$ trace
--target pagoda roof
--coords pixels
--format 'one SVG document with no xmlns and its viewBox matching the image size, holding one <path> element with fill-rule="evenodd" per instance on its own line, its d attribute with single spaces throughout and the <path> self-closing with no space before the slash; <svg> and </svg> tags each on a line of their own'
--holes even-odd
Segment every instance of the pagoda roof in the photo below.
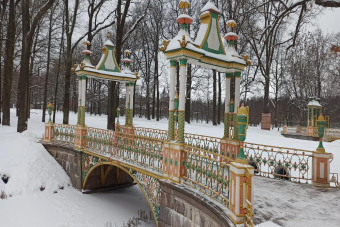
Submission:
<svg viewBox="0 0 340 227">
<path fill-rule="evenodd" d="M 134 82 L 139 78 L 137 74 L 132 72 L 128 69 L 129 70 L 121 70 L 117 62 L 115 56 L 115 52 L 114 45 L 109 39 L 106 40 L 102 49 L 103 51 L 101 58 L 96 66 L 92 66 L 90 59 L 90 52 L 84 50 L 85 57 L 81 64 L 77 65 L 75 68 L 75 73 L 79 76 L 85 76 L 99 78 L 107 80 L 125 82 Z"/>
<path fill-rule="evenodd" d="M 205 67 L 214 69 L 220 72 L 240 72 L 245 68 L 248 62 L 243 57 L 238 54 L 233 45 L 228 45 L 224 48 L 219 26 L 219 16 L 220 12 L 213 2 L 209 2 L 202 8 L 200 17 L 201 21 L 200 27 L 195 41 L 192 40 L 188 31 L 187 25 L 183 23 L 177 35 L 172 39 L 163 41 L 164 46 L 159 49 L 166 55 L 168 59 L 172 59 L 177 60 L 181 58 L 185 58 L 188 59 L 188 63 L 204 66 Z M 184 17 L 182 13 L 179 17 Z"/>
</svg>

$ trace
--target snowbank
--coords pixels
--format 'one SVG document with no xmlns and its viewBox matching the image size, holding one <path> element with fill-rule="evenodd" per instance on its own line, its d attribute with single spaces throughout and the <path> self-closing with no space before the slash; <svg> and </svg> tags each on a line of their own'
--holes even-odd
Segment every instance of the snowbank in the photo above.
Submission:
<svg viewBox="0 0 340 227">
<path fill-rule="evenodd" d="M 280 226 L 270 221 L 269 222 L 265 222 L 258 225 L 255 226 L 257 227 L 280 227 Z"/>
<path fill-rule="evenodd" d="M 64 170 L 44 148 L 38 141 L 38 137 L 34 134 L 28 131 L 21 133 L 15 132 L 15 127 L 6 127 L 0 126 L 0 174 L 10 177 L 6 185 L 1 179 L 0 182 L 0 191 L 4 191 L 7 196 L 13 196 L 33 193 L 37 192 L 41 193 L 40 187 L 46 188 L 43 191 L 53 193 L 53 191 L 58 190 L 61 186 L 68 187 L 71 183 L 69 178 Z"/>
</svg>

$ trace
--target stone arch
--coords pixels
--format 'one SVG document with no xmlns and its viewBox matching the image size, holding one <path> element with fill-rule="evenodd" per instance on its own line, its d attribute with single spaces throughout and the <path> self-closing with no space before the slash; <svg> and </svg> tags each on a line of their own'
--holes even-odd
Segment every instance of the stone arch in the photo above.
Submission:
<svg viewBox="0 0 340 227">
<path fill-rule="evenodd" d="M 104 165 L 113 166 L 127 174 L 135 181 L 143 193 L 152 211 L 156 224 L 157 226 L 158 224 L 159 211 L 160 203 L 160 189 L 161 187 L 157 179 L 141 171 L 137 171 L 130 168 L 119 165 L 119 163 L 109 162 L 100 162 L 90 168 L 86 175 L 86 176 L 83 181 L 83 189 L 85 189 L 86 184 L 92 172 L 99 168 L 100 168 Z"/>
</svg>

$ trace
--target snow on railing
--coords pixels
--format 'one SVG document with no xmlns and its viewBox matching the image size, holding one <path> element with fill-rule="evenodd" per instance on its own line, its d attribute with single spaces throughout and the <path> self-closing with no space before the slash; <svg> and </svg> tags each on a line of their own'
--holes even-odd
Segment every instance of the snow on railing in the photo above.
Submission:
<svg viewBox="0 0 340 227">
<path fill-rule="evenodd" d="M 93 128 L 87 127 L 87 133 L 85 137 L 85 149 L 89 151 L 97 154 L 102 155 L 111 159 L 116 159 L 139 166 L 140 167 L 161 173 L 162 173 L 163 157 L 163 144 L 165 141 L 145 136 L 136 135 L 120 132 L 109 130 Z"/>
</svg>

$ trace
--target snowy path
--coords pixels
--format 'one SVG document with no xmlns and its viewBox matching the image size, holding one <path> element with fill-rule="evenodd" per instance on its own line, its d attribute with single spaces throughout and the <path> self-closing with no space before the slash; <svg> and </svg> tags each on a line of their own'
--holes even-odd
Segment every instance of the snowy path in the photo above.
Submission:
<svg viewBox="0 0 340 227">
<path fill-rule="evenodd" d="M 41 121 L 41 110 L 32 110 L 27 133 L 20 134 L 16 133 L 16 124 L 15 111 L 13 108 L 12 113 L 11 127 L 0 126 L 0 173 L 6 173 L 11 174 L 17 178 L 17 185 L 11 186 L 10 181 L 6 186 L 0 179 L 0 191 L 4 189 L 14 196 L 5 200 L 0 200 L 0 226 L 12 227 L 21 226 L 81 227 L 106 226 L 111 223 L 113 227 L 120 226 L 134 216 L 137 217 L 138 209 L 142 209 L 149 213 L 150 209 L 147 202 L 138 186 L 113 192 L 85 195 L 67 186 L 62 190 L 57 189 L 58 193 L 54 194 L 58 182 L 70 182 L 60 166 L 54 166 L 55 162 L 48 164 L 56 169 L 57 175 L 53 177 L 54 181 L 48 179 L 49 174 L 47 170 L 47 176 L 38 168 L 32 169 L 41 175 L 34 177 L 30 175 L 20 175 L 20 168 L 32 168 L 30 164 L 24 165 L 25 161 L 33 162 L 39 159 L 39 154 L 32 150 L 41 152 L 42 157 L 50 162 L 53 158 L 45 153 L 41 145 L 37 143 L 37 137 L 41 137 L 44 130 L 44 125 Z M 261 227 L 270 227 L 278 225 L 286 227 L 295 226 L 336 227 L 340 226 L 340 189 L 316 189 L 309 185 L 291 183 L 279 180 L 267 179 L 255 177 L 255 222 L 259 223 L 267 221 L 273 221 L 261 224 Z M 277 129 L 272 131 L 263 131 L 255 127 L 250 127 L 247 134 L 247 142 L 311 150 L 315 150 L 318 145 L 317 142 L 292 139 L 281 136 Z M 185 126 L 185 132 L 219 137 L 223 136 L 223 125 L 215 126 L 198 123 L 192 123 Z M 331 172 L 340 173 L 340 140 L 324 144 L 326 151 L 334 153 L 334 159 L 331 165 Z M 146 119 L 134 118 L 134 126 L 162 129 L 167 129 L 168 120 L 154 121 L 147 121 Z M 106 128 L 107 122 L 107 116 L 94 116 L 86 115 L 86 125 L 91 127 Z M 39 177 L 48 182 L 48 187 L 42 192 L 36 189 L 41 182 Z M 70 124 L 76 124 L 77 114 L 70 113 Z M 58 112 L 56 118 L 56 123 L 62 123 L 62 113 Z M 24 188 L 18 188 L 19 183 L 24 183 Z M 120 122 L 124 125 L 124 117 L 120 117 Z M 40 166 L 41 170 L 47 167 Z M 154 226 L 153 223 L 146 226 Z"/>
</svg>

